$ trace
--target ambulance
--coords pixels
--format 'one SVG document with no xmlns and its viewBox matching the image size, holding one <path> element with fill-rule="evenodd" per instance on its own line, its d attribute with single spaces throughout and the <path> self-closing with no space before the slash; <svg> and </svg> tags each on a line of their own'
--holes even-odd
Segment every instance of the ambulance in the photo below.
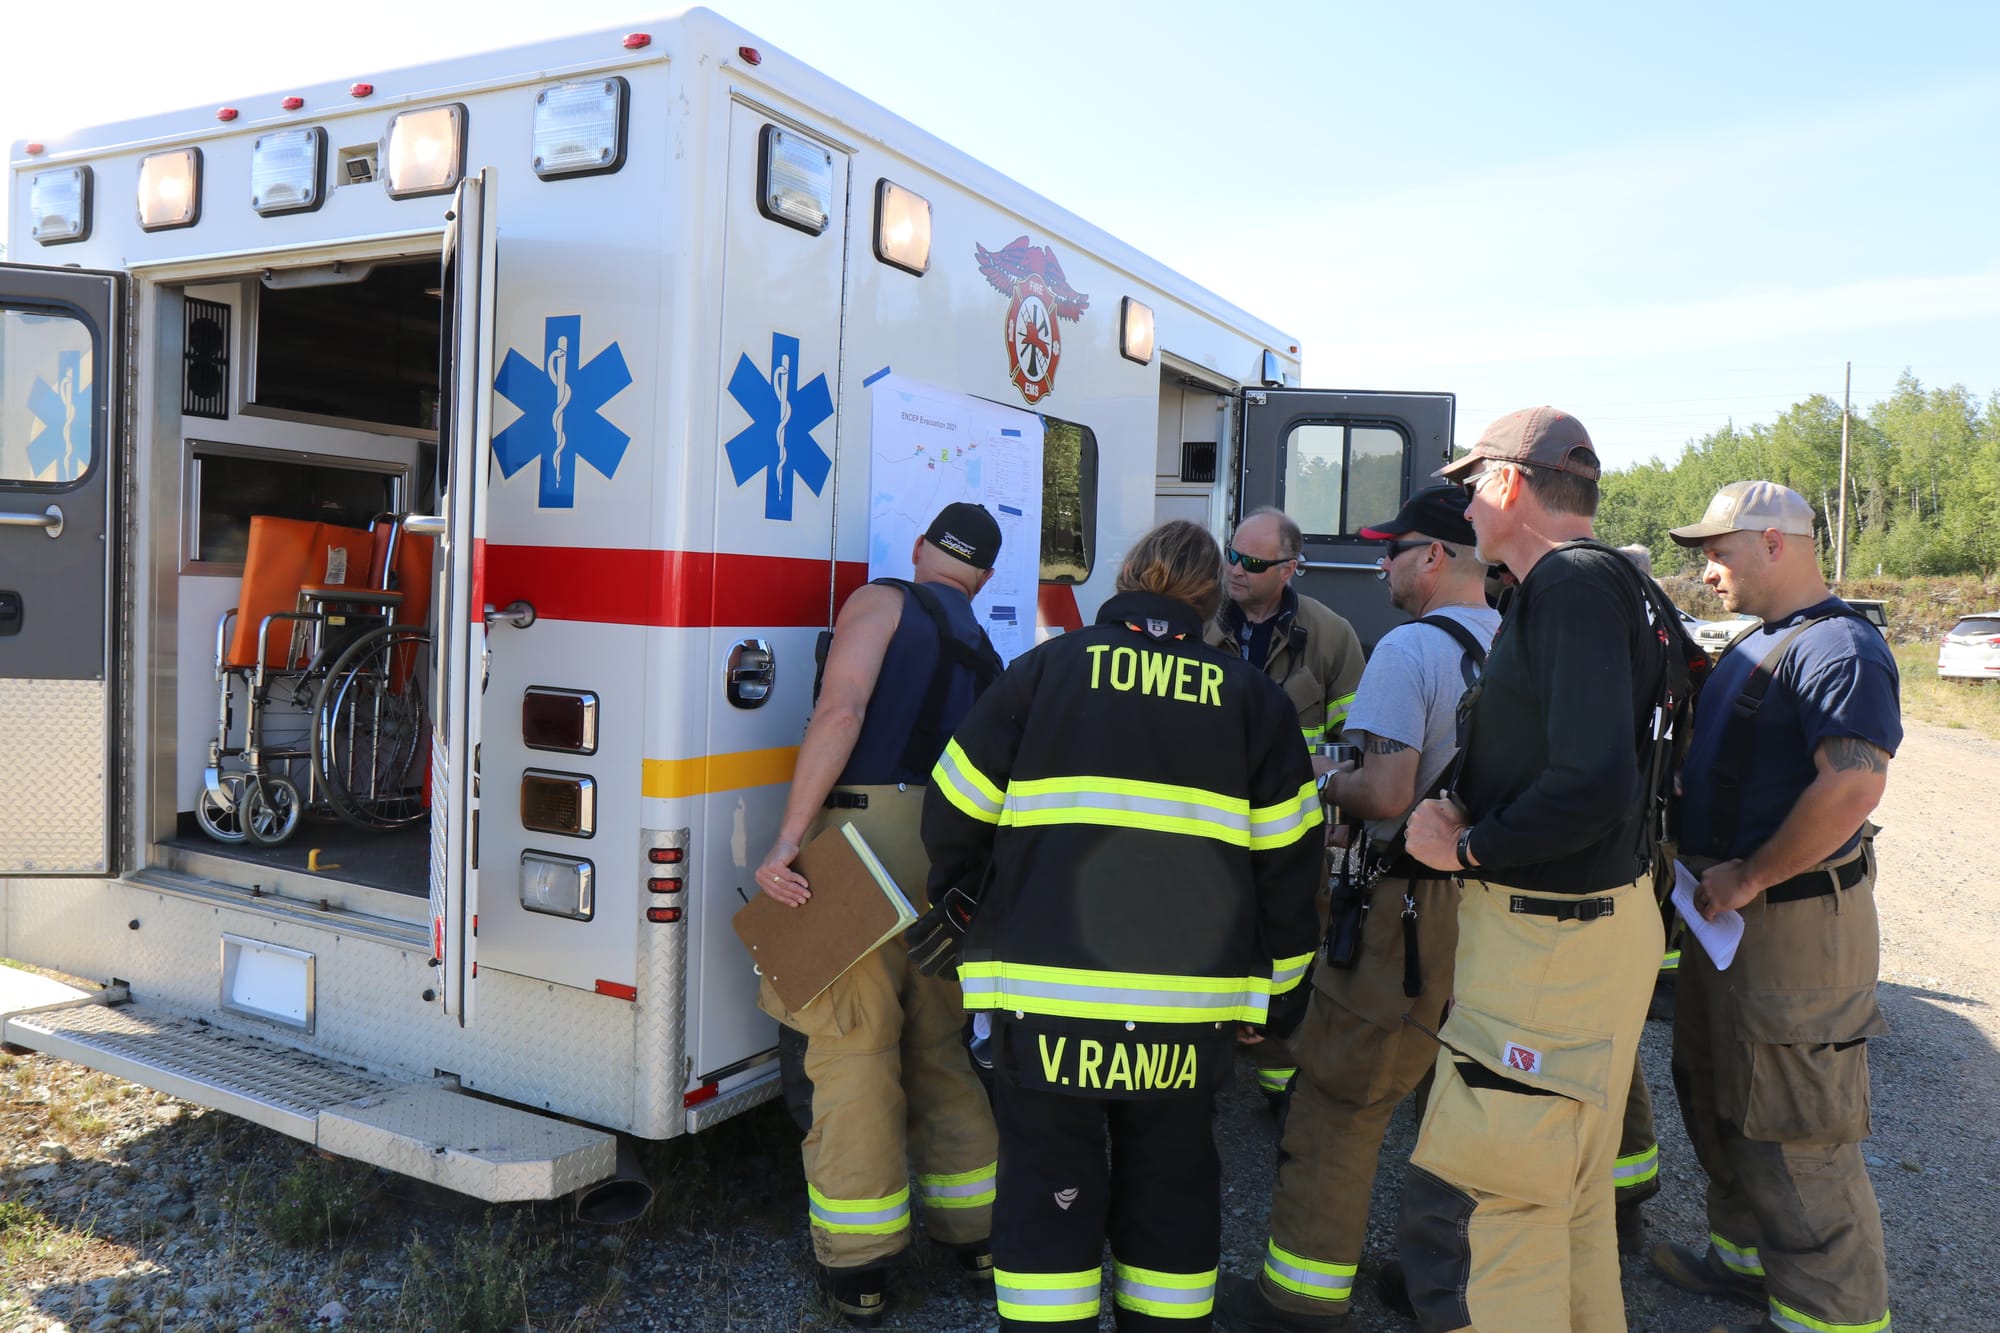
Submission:
<svg viewBox="0 0 2000 1333">
<path fill-rule="evenodd" d="M 1123 551 L 1157 520 L 1186 516 L 1222 534 L 1250 507 L 1281 503 L 1307 530 L 1305 588 L 1353 617 L 1371 643 L 1393 615 L 1374 580 L 1377 546 L 1355 537 L 1451 455 L 1452 396 L 1300 390 L 1297 342 L 739 28 L 698 8 L 650 24 L 230 100 L 9 147 L 10 234 L 0 276 L 0 956 L 94 983 L 87 989 L 0 967 L 0 1038 L 253 1120 L 326 1149 L 490 1200 L 561 1197 L 615 1179 L 619 1141 L 693 1134 L 777 1094 L 776 1026 L 755 1008 L 756 974 L 730 923 L 775 832 L 813 695 L 815 641 L 884 548 L 883 384 L 972 417 L 1003 409 L 1039 481 L 1022 594 L 981 610 L 1024 644 L 1086 624 L 1111 591 Z M 324 650 L 358 625 L 391 632 L 370 675 Z"/>
</svg>

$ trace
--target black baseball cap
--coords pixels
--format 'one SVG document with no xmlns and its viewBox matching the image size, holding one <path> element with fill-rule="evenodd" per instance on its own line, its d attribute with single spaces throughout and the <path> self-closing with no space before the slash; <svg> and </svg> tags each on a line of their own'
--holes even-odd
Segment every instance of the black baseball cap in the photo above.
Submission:
<svg viewBox="0 0 2000 1333">
<path fill-rule="evenodd" d="M 1392 520 L 1359 530 L 1359 537 L 1371 540 L 1392 540 L 1414 532 L 1456 545 L 1473 546 L 1477 539 L 1465 514 L 1471 493 L 1463 486 L 1454 483 L 1429 487 L 1413 494 Z"/>
<path fill-rule="evenodd" d="M 925 540 L 953 557 L 982 570 L 992 569 L 1001 547 L 1001 533 L 996 520 L 983 505 L 960 501 L 945 506 L 934 519 L 925 534 Z"/>
</svg>

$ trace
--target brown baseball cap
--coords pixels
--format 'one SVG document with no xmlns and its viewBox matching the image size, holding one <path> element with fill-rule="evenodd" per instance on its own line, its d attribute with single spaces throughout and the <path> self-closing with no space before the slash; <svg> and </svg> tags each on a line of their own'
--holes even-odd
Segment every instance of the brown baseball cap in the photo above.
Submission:
<svg viewBox="0 0 2000 1333">
<path fill-rule="evenodd" d="M 1673 541 L 1685 547 L 1700 547 L 1706 539 L 1737 531 L 1763 532 L 1772 528 L 1789 535 L 1809 537 L 1813 534 L 1814 510 L 1796 490 L 1768 481 L 1753 480 L 1732 483 L 1722 487 L 1711 501 L 1700 523 L 1670 530 Z"/>
<path fill-rule="evenodd" d="M 1594 463 L 1572 456 L 1580 449 L 1596 452 L 1585 427 L 1575 417 L 1547 405 L 1514 411 L 1492 422 L 1468 454 L 1448 464 L 1432 475 L 1457 481 L 1485 460 L 1518 464 L 1567 472 L 1593 481 L 1599 477 L 1601 469 Z"/>
</svg>

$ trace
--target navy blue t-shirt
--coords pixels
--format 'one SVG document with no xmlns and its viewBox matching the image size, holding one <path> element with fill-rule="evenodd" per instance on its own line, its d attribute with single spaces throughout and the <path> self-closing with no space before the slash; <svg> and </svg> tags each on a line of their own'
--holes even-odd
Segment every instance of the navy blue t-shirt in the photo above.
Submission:
<svg viewBox="0 0 2000 1333">
<path fill-rule="evenodd" d="M 1741 770 L 1739 812 L 1732 846 L 1712 847 L 1713 783 L 1709 780 L 1735 701 L 1752 671 L 1800 621 L 1841 607 L 1838 598 L 1830 599 L 1749 632 L 1724 654 L 1705 685 L 1698 703 L 1690 747 L 1683 766 L 1682 847 L 1690 853 L 1727 858 L 1748 856 L 1773 835 L 1817 773 L 1813 756 L 1824 739 L 1846 737 L 1860 738 L 1893 755 L 1902 740 L 1898 672 L 1892 655 L 1878 629 L 1856 615 L 1837 615 L 1802 632 L 1777 668 L 1751 730 L 1751 757 Z M 1838 854 L 1852 850 L 1859 838 L 1859 827 L 1848 834 Z"/>
</svg>

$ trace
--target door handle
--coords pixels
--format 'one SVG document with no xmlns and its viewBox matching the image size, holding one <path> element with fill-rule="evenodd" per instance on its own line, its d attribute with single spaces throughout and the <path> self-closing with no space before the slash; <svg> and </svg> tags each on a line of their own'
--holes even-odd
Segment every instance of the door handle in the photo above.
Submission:
<svg viewBox="0 0 2000 1333">
<path fill-rule="evenodd" d="M 489 627 L 502 622 L 517 628 L 527 628 L 536 622 L 536 613 L 532 604 L 524 600 L 515 600 L 498 609 L 489 604 L 483 608 L 484 623 Z"/>
<path fill-rule="evenodd" d="M 41 514 L 8 512 L 0 512 L 0 527 L 41 527 L 51 539 L 59 537 L 64 529 L 64 516 L 58 505 L 50 504 Z"/>
<path fill-rule="evenodd" d="M 448 523 L 446 516 L 416 515 L 406 515 L 402 521 L 403 530 L 410 534 L 436 537 L 446 535 Z"/>
<path fill-rule="evenodd" d="M 752 638 L 738 641 L 731 649 L 725 671 L 725 695 L 731 706 L 748 709 L 762 706 L 769 698 L 775 683 L 775 657 L 767 640 Z"/>
</svg>

